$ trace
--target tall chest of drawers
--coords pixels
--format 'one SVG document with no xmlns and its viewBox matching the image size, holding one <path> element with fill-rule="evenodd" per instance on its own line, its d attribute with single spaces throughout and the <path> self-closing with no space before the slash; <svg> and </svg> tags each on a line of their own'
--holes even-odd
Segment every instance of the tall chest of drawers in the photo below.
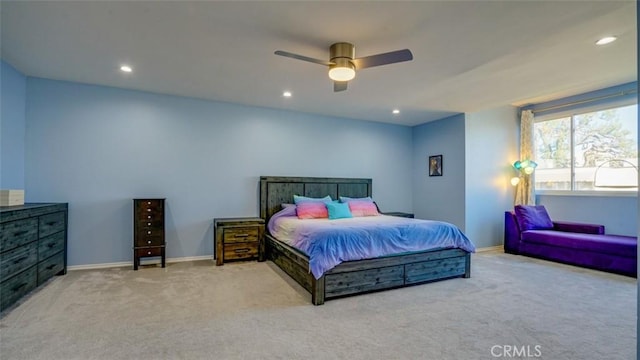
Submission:
<svg viewBox="0 0 640 360">
<path fill-rule="evenodd" d="M 133 243 L 134 257 L 134 270 L 138 270 L 140 263 L 140 259 L 144 257 L 161 257 L 161 264 L 164 269 L 166 260 L 165 255 L 166 242 L 165 241 L 165 198 L 148 198 L 146 199 L 133 199 L 134 206 L 134 239 Z"/>
<path fill-rule="evenodd" d="M 66 275 L 68 203 L 28 203 L 23 205 L 0 208 L 0 311 L 5 310 L 23 296 L 55 275 Z"/>
</svg>

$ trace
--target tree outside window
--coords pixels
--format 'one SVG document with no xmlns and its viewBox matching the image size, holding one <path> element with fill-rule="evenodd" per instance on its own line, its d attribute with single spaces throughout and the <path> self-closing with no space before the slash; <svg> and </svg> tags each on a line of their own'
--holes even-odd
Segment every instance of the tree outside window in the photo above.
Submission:
<svg viewBox="0 0 640 360">
<path fill-rule="evenodd" d="M 539 163 L 535 176 L 536 189 L 547 190 L 636 191 L 638 186 L 637 105 L 628 106 L 585 113 L 539 122 L 534 125 L 535 149 L 535 160 Z"/>
</svg>

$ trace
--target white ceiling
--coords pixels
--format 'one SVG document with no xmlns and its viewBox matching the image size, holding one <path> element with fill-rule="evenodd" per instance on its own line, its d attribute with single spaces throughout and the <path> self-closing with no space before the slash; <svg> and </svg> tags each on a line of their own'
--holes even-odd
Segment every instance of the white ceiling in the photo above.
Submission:
<svg viewBox="0 0 640 360">
<path fill-rule="evenodd" d="M 28 76 L 64 80 L 335 116 L 409 125 L 414 125 L 462 112 L 472 112 L 509 104 L 517 106 L 575 94 L 637 80 L 637 25 L 635 1 L 470 1 L 377 2 L 275 1 L 244 2 L 148 1 L 129 2 L 107 1 L 62 2 L 6 1 L 1 2 L 1 54 L 3 59 Z M 324 66 L 273 55 L 276 49 L 328 60 L 329 44 L 343 41 L 355 43 L 357 57 L 407 48 L 413 51 L 414 61 L 360 70 L 346 92 L 334 93 Z M 598 38 L 611 34 L 618 36 L 618 41 L 601 47 L 593 45 Z M 118 70 L 121 63 L 131 64 L 135 72 L 126 75 Z M 282 97 L 283 90 L 290 90 L 294 97 L 287 99 Z M 401 115 L 391 115 L 392 108 L 400 108 Z"/>
</svg>

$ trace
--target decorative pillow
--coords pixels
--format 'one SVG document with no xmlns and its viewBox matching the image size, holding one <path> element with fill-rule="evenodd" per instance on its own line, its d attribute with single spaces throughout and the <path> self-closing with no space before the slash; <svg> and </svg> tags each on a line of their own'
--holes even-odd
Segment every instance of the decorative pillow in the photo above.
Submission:
<svg viewBox="0 0 640 360">
<path fill-rule="evenodd" d="M 293 195 L 293 199 L 295 204 L 298 205 L 299 203 L 306 202 L 319 202 L 324 203 L 331 202 L 332 200 L 330 196 L 328 195 L 322 198 L 314 198 L 296 195 Z"/>
<path fill-rule="evenodd" d="M 373 200 L 371 197 L 357 198 L 353 198 L 341 196 L 339 197 L 340 201 L 340 202 L 344 203 L 355 200 L 364 201 L 373 202 Z"/>
<path fill-rule="evenodd" d="M 283 209 L 290 207 L 294 207 L 297 205 L 293 204 L 287 203 L 282 203 L 281 206 L 282 210 Z"/>
<path fill-rule="evenodd" d="M 515 216 L 521 231 L 534 230 L 540 230 L 553 229 L 553 223 L 548 214 L 544 206 L 540 205 L 536 206 L 526 205 L 515 205 Z"/>
<path fill-rule="evenodd" d="M 329 219 L 349 218 L 353 217 L 350 211 L 348 203 L 342 203 L 332 202 L 326 204 L 328 211 L 328 215 Z"/>
<path fill-rule="evenodd" d="M 328 218 L 329 216 L 326 203 L 321 202 L 314 201 L 316 202 L 302 202 L 296 205 L 296 211 L 298 218 L 303 219 Z"/>
<path fill-rule="evenodd" d="M 365 201 L 357 200 L 351 200 L 347 202 L 347 203 L 353 216 L 355 217 L 370 216 L 375 216 L 380 215 L 374 202 Z"/>
</svg>

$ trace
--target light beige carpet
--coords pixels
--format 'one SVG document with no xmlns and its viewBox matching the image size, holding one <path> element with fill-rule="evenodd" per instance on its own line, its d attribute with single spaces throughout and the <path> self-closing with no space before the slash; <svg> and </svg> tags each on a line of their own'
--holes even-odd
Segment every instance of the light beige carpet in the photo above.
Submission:
<svg viewBox="0 0 640 360">
<path fill-rule="evenodd" d="M 472 278 L 451 280 L 330 301 L 317 307 L 310 304 L 310 296 L 271 263 L 244 262 L 215 267 L 212 261 L 168 264 L 167 268 L 145 267 L 136 272 L 128 268 L 76 271 L 55 279 L 28 297 L 0 319 L 0 359 L 403 359 L 494 359 L 498 358 L 579 359 L 636 359 L 636 279 L 495 252 L 472 255 Z"/>
</svg>

